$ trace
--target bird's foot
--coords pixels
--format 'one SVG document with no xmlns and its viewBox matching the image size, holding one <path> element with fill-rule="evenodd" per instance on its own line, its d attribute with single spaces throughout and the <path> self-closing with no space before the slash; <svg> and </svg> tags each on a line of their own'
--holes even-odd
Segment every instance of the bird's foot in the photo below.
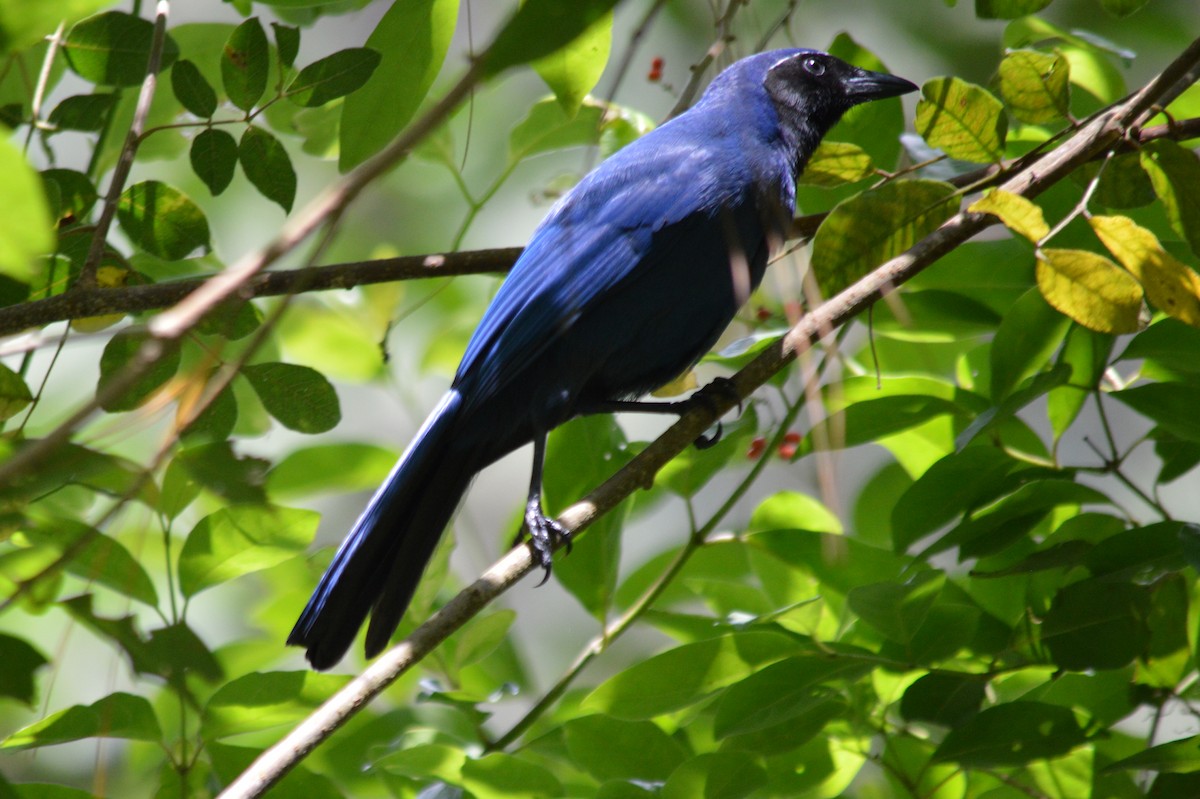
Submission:
<svg viewBox="0 0 1200 799">
<path fill-rule="evenodd" d="M 721 395 L 736 402 L 739 416 L 742 411 L 742 401 L 732 380 L 724 377 L 717 377 L 697 391 L 684 402 L 691 408 L 701 404 L 716 415 L 718 408 L 716 395 Z M 695 440 L 694 445 L 697 449 L 703 450 L 710 448 L 719 442 L 723 433 L 723 426 L 718 418 L 715 426 L 715 430 L 711 435 L 703 434 Z"/>
<path fill-rule="evenodd" d="M 534 498 L 527 503 L 524 518 L 524 529 L 528 531 L 530 539 L 529 544 L 534 560 L 544 571 L 544 577 L 538 585 L 543 585 L 550 577 L 552 566 L 552 557 L 555 547 L 561 542 L 569 555 L 571 548 L 571 540 L 570 531 L 542 511 L 539 500 Z M 523 539 L 523 533 L 518 533 L 518 542 Z"/>
</svg>

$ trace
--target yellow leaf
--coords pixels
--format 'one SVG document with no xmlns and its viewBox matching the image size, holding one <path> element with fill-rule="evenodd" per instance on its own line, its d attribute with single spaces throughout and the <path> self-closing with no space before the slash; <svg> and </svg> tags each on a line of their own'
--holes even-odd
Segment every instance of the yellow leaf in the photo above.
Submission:
<svg viewBox="0 0 1200 799">
<path fill-rule="evenodd" d="M 1084 250 L 1046 249 L 1039 253 L 1037 265 L 1037 280 L 1039 288 L 1048 303 L 1062 313 L 1085 327 L 1099 332 L 1116 334 L 1136 332 L 1144 327 L 1142 316 L 1142 288 L 1129 274 L 1105 257 Z"/>
<path fill-rule="evenodd" d="M 861 180 L 873 174 L 874 170 L 870 155 L 857 145 L 845 142 L 827 141 L 821 143 L 805 167 L 800 177 L 800 182 L 813 185 L 831 187 Z"/>
<path fill-rule="evenodd" d="M 1125 216 L 1094 216 L 1089 221 L 1098 238 L 1116 258 L 1142 285 L 1150 302 L 1158 309 L 1194 327 L 1200 327 L 1200 275 L 1163 249 L 1154 233 Z"/>
<path fill-rule="evenodd" d="M 1019 195 L 1001 190 L 994 190 L 968 207 L 970 212 L 991 214 L 998 217 L 1006 227 L 1036 244 L 1049 234 L 1049 227 L 1046 222 L 1041 208 L 1029 200 Z"/>
</svg>

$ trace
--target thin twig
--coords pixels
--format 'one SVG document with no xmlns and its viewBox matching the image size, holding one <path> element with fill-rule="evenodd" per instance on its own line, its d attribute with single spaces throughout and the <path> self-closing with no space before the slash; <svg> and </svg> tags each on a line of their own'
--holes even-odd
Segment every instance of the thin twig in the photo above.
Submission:
<svg viewBox="0 0 1200 799">
<path fill-rule="evenodd" d="M 734 39 L 730 31 L 733 19 L 740 7 L 748 3 L 748 0 L 730 0 L 726 10 L 716 22 L 717 35 L 701 60 L 691 67 L 692 75 L 667 117 L 669 119 L 679 115 L 689 108 L 699 91 L 707 70 L 722 54 L 727 46 Z"/>
<path fill-rule="evenodd" d="M 132 122 L 116 164 L 87 255 L 76 284 L 82 288 L 93 288 L 96 284 L 96 273 L 103 255 L 109 231 L 138 147 L 156 89 L 166 35 L 166 24 L 169 11 L 169 0 L 158 0 L 148 63 L 135 108 Z"/>
<path fill-rule="evenodd" d="M 54 33 L 47 40 L 48 44 L 31 101 L 31 113 L 23 149 L 27 153 L 34 134 L 38 126 L 42 107 L 52 71 L 52 65 L 63 40 L 63 35 L 65 28 L 65 22 L 60 22 Z"/>
</svg>

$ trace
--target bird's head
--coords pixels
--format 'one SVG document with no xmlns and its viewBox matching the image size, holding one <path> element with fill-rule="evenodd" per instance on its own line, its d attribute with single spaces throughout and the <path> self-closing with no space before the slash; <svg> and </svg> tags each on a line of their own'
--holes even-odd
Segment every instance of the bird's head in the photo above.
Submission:
<svg viewBox="0 0 1200 799">
<path fill-rule="evenodd" d="M 807 124 L 818 128 L 818 136 L 831 128 L 849 108 L 864 102 L 906 94 L 917 90 L 917 86 L 910 81 L 891 75 L 862 69 L 826 53 L 814 50 L 775 51 L 778 57 L 766 71 L 763 86 L 782 116 L 800 115 Z"/>
</svg>

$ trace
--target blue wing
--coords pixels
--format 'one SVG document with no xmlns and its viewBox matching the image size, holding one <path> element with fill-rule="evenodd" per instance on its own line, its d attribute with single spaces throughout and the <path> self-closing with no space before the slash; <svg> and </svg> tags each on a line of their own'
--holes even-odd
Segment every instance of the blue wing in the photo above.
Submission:
<svg viewBox="0 0 1200 799">
<path fill-rule="evenodd" d="M 546 217 L 492 302 L 471 339 L 455 379 L 455 387 L 476 400 L 494 394 L 506 379 L 529 363 L 578 318 L 582 311 L 681 247 L 687 234 L 680 222 L 699 216 L 714 216 L 723 209 L 743 205 L 748 198 L 729 194 L 752 184 L 750 177 L 737 173 L 746 168 L 719 148 L 704 149 L 683 145 L 686 135 L 674 136 L 667 125 L 616 154 L 581 183 Z"/>
</svg>

